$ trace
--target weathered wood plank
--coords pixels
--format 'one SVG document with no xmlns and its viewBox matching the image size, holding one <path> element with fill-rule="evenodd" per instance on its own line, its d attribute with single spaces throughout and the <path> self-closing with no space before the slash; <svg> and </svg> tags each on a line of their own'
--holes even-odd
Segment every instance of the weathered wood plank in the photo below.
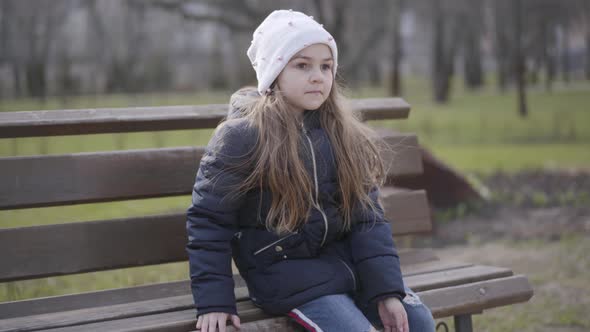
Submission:
<svg viewBox="0 0 590 332">
<path fill-rule="evenodd" d="M 381 188 L 381 199 L 385 214 L 391 223 L 394 235 L 401 235 L 427 233 L 432 232 L 432 223 L 430 213 L 430 207 L 428 203 L 426 191 L 422 190 L 411 190 L 403 189 L 387 186 Z"/>
<path fill-rule="evenodd" d="M 190 280 L 169 282 L 105 290 L 58 296 L 0 303 L 0 319 L 42 314 L 119 304 L 156 299 L 163 297 L 169 297 L 190 294 Z M 456 263 L 450 264 L 432 260 L 436 259 L 433 251 L 428 249 L 400 249 L 399 254 L 402 264 L 402 270 L 409 273 L 430 272 L 459 267 L 466 265 Z M 238 275 L 234 275 L 236 299 L 247 299 L 247 293 L 243 279 Z M 430 261 L 426 263 L 413 264 L 414 262 L 423 262 Z M 408 267 L 404 264 L 412 264 Z"/>
<path fill-rule="evenodd" d="M 422 154 L 418 143 L 418 139 L 416 135 L 412 133 L 405 133 L 392 130 L 388 128 L 375 128 L 377 135 L 386 143 L 381 152 L 381 156 L 384 160 L 384 164 L 387 171 L 388 176 L 392 177 L 391 182 L 393 182 L 393 177 L 400 176 L 404 176 L 419 175 L 423 173 Z M 400 174 L 398 169 L 408 170 Z"/>
<path fill-rule="evenodd" d="M 96 307 L 129 303 L 190 294 L 190 284 L 188 280 L 160 283 L 131 287 L 103 290 L 99 291 L 48 297 L 25 300 L 0 303 L 0 319 L 12 318 L 26 316 L 45 314 L 63 311 L 68 311 Z"/>
<path fill-rule="evenodd" d="M 201 157 L 205 151 L 203 147 L 180 147 L 172 148 L 133 150 L 41 156 L 12 157 L 0 158 L 0 209 L 11 209 L 136 199 L 190 194 Z M 390 166 L 388 176 L 393 177 L 409 175 L 421 170 L 421 160 L 417 150 L 409 147 L 417 147 L 417 141 L 412 133 L 400 135 L 392 134 L 385 137 L 394 150 L 384 154 L 385 161 Z"/>
<path fill-rule="evenodd" d="M 162 313 L 179 310 L 194 308 L 191 297 L 187 294 L 182 296 L 168 297 L 151 300 L 135 302 L 131 304 L 125 304 L 83 309 L 46 314 L 37 315 L 3 320 L 0 325 L 0 331 L 29 331 L 51 327 L 52 328 L 56 327 L 78 325 L 82 323 L 89 323 L 147 315 Z"/>
<path fill-rule="evenodd" d="M 405 277 L 418 274 L 425 273 L 441 271 L 450 270 L 472 266 L 475 264 L 466 263 L 462 262 L 458 262 L 443 260 L 431 260 L 413 264 L 402 264 L 401 266 L 402 272 Z"/>
<path fill-rule="evenodd" d="M 40 330 L 59 331 L 144 331 L 152 329 L 164 331 L 187 331 L 193 329 L 196 323 L 194 306 L 190 295 L 153 300 L 109 307 L 93 308 L 11 319 L 0 321 L 0 332 L 20 332 Z M 243 323 L 251 322 L 273 317 L 264 313 L 249 301 L 241 301 L 237 303 L 237 308 Z M 186 310 L 185 305 L 193 308 Z"/>
<path fill-rule="evenodd" d="M 422 299 L 431 309 L 435 318 L 445 317 L 462 314 L 475 313 L 488 309 L 528 301 L 533 295 L 533 290 L 527 278 L 522 275 L 518 275 L 503 278 L 483 281 L 462 285 L 425 291 L 418 294 Z"/>
<path fill-rule="evenodd" d="M 4 320 L 1 325 L 10 331 L 17 328 L 28 330 L 42 328 L 77 325 L 95 322 L 141 316 L 188 309 L 193 308 L 192 295 L 178 296 L 141 301 L 125 304 L 113 305 L 96 308 L 90 308 L 18 318 Z M 510 270 L 486 266 L 473 266 L 468 267 L 422 274 L 405 277 L 405 283 L 411 288 L 419 293 L 425 290 L 436 289 L 452 286 L 469 284 L 484 280 L 501 279 L 512 274 Z M 236 298 L 239 299 L 238 306 L 247 309 L 250 302 L 246 301 L 247 289 L 236 289 Z M 256 310 L 250 311 L 245 310 L 239 314 L 244 321 L 255 321 L 262 313 Z"/>
<path fill-rule="evenodd" d="M 205 148 L 181 147 L 173 148 L 117 151 L 60 155 L 17 157 L 0 158 L 0 181 L 3 185 L 0 189 L 0 209 L 24 208 L 133 199 L 190 194 L 200 160 Z"/>
<path fill-rule="evenodd" d="M 0 303 L 0 319 L 42 314 L 63 311 L 67 311 L 86 308 L 120 304 L 190 294 L 190 284 L 188 280 L 174 282 L 153 284 L 133 287 L 59 296 L 50 297 L 28 300 Z M 400 257 L 402 261 L 402 271 L 405 278 L 418 274 L 422 274 L 431 272 L 446 271 L 472 266 L 472 264 L 457 262 L 434 260 L 434 252 L 422 249 L 418 250 L 400 249 Z M 244 300 L 248 295 L 243 284 L 243 280 L 239 279 L 236 282 L 236 287 L 235 295 L 237 299 Z M 411 264 L 409 265 L 405 263 L 413 260 L 417 256 L 431 259 L 425 263 Z"/>
<path fill-rule="evenodd" d="M 420 292 L 418 294 L 422 300 L 432 311 L 435 318 L 446 317 L 461 314 L 474 313 L 499 306 L 528 301 L 532 296 L 533 292 L 527 278 L 521 275 L 488 280 Z M 194 329 L 195 320 L 194 315 L 194 309 L 182 309 L 175 311 L 148 315 L 81 325 L 82 321 L 62 320 L 53 324 L 60 324 L 63 328 L 48 330 L 66 332 L 79 330 L 90 331 L 108 330 L 113 331 L 145 331 L 156 327 L 162 331 L 177 331 Z M 257 308 L 250 301 L 238 302 L 238 311 L 243 323 L 272 319 L 277 319 L 266 324 L 280 324 L 282 317 L 274 318 L 267 315 Z M 48 322 L 38 318 L 25 323 L 21 321 L 18 329 L 7 326 L 2 331 L 29 331 L 33 322 L 39 327 Z M 146 308 L 151 311 L 157 303 L 153 302 Z M 187 295 L 182 301 L 191 300 Z M 74 316 L 78 316 L 83 312 L 77 312 Z M 6 322 L 14 324 L 14 320 Z"/>
<path fill-rule="evenodd" d="M 7 281 L 111 269 L 181 261 L 187 258 L 184 247 L 186 241 L 185 221 L 181 214 L 169 215 L 85 222 L 38 226 L 0 230 L 0 252 L 4 252 L 0 260 L 0 281 Z"/>
<path fill-rule="evenodd" d="M 494 279 L 511 276 L 513 274 L 511 270 L 504 268 L 488 266 L 472 266 L 449 270 L 438 271 L 427 273 L 417 274 L 404 278 L 411 289 L 417 292 L 471 283 L 483 280 Z"/>
<path fill-rule="evenodd" d="M 236 329 L 232 326 L 228 327 L 228 332 L 236 331 L 245 332 L 274 332 L 278 331 L 285 332 L 301 332 L 305 331 L 302 327 L 286 316 L 282 318 L 272 318 L 259 321 L 246 323 L 242 325 L 240 329 Z"/>
<path fill-rule="evenodd" d="M 183 261 L 187 259 L 185 248 L 186 238 L 186 213 L 180 213 L 98 221 L 80 222 L 7 229 L 0 229 L 0 252 L 4 253 L 0 259 L 0 281 L 9 281 L 128 267 Z M 393 223 L 394 234 L 398 235 L 422 231 L 429 220 L 422 216 L 424 206 L 414 203 L 415 193 L 411 191 L 395 191 L 395 200 L 392 196 L 388 198 L 401 203 L 400 208 L 392 209 L 386 208 L 386 215 Z M 429 256 L 417 256 L 411 260 L 415 262 L 427 260 Z"/>
<path fill-rule="evenodd" d="M 402 267 L 426 262 L 438 261 L 438 258 L 433 250 L 428 248 L 398 248 L 398 253 Z"/>
<path fill-rule="evenodd" d="M 102 133 L 112 133 L 168 130 L 213 128 L 217 126 L 227 114 L 228 104 L 211 104 L 204 105 L 169 106 L 153 107 L 119 108 L 83 109 L 12 112 L 0 112 L 0 138 L 31 137 L 65 135 L 80 135 Z M 407 118 L 410 108 L 409 104 L 399 98 L 369 98 L 351 100 L 352 109 L 361 112 L 361 117 L 365 120 L 396 119 Z"/>
</svg>

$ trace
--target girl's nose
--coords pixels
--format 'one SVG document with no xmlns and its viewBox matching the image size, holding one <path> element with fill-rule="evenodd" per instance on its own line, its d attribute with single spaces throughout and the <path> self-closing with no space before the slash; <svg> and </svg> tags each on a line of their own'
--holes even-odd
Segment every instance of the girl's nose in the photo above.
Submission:
<svg viewBox="0 0 590 332">
<path fill-rule="evenodd" d="M 320 69 L 318 68 L 314 68 L 311 73 L 310 76 L 310 81 L 314 83 L 320 83 L 323 81 L 323 77 Z"/>
</svg>

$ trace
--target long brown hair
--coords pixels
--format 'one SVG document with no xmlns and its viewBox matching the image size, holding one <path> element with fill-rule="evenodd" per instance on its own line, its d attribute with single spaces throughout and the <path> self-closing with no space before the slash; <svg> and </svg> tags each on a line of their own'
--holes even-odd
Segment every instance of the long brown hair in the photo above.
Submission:
<svg viewBox="0 0 590 332">
<path fill-rule="evenodd" d="M 245 181 L 238 186 L 234 193 L 242 194 L 252 189 L 265 188 L 272 193 L 272 202 L 265 222 L 267 229 L 275 231 L 280 234 L 294 231 L 305 221 L 312 206 L 314 189 L 312 180 L 306 170 L 300 154 L 301 130 L 301 115 L 293 110 L 279 91 L 275 91 L 272 95 L 247 97 L 242 100 L 241 111 L 243 115 L 258 133 L 258 142 L 245 163 L 252 167 Z M 353 207 L 377 211 L 377 207 L 368 195 L 368 191 L 375 186 L 380 186 L 384 183 L 386 174 L 380 152 L 386 145 L 378 137 L 374 131 L 360 120 L 360 115 L 352 111 L 345 101 L 339 86 L 335 81 L 329 96 L 319 109 L 321 125 L 329 137 L 337 166 L 337 174 L 341 200 L 340 212 L 343 218 L 343 228 L 349 230 L 353 222 Z"/>
</svg>

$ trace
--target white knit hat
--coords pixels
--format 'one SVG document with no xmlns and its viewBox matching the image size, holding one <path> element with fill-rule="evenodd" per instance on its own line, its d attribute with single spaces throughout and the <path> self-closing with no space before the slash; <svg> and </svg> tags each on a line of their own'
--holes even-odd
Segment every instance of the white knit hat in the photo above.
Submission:
<svg viewBox="0 0 590 332">
<path fill-rule="evenodd" d="M 262 95 L 268 94 L 271 85 L 292 57 L 301 50 L 313 44 L 321 43 L 330 47 L 334 61 L 333 73 L 335 77 L 337 66 L 337 46 L 333 37 L 318 23 L 312 17 L 293 10 L 276 10 L 267 16 L 254 32 L 252 43 L 246 53 L 249 58 L 256 73 L 258 84 L 258 92 Z"/>
</svg>

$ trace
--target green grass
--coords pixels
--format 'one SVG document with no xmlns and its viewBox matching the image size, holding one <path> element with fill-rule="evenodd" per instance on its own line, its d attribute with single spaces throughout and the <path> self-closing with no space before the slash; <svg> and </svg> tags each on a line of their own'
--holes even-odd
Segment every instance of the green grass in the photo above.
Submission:
<svg viewBox="0 0 590 332">
<path fill-rule="evenodd" d="M 513 93 L 498 95 L 491 88 L 474 93 L 458 88 L 454 93 L 450 104 L 442 106 L 430 102 L 429 90 L 424 80 L 410 78 L 406 83 L 406 99 L 413 107 L 409 120 L 400 121 L 381 121 L 375 124 L 417 133 L 421 143 L 433 151 L 440 158 L 454 167 L 463 171 L 491 172 L 495 170 L 517 170 L 525 168 L 554 167 L 590 168 L 590 84 L 578 84 L 575 89 L 557 89 L 551 94 L 540 91 L 529 92 L 530 117 L 524 120 L 517 116 L 515 108 L 516 103 Z M 161 147 L 205 145 L 212 133 L 212 129 L 157 132 L 152 133 L 100 134 L 96 135 L 38 138 L 0 139 L 0 157 L 42 154 L 55 154 Z M 128 269 L 0 284 L 0 302 L 26 298 L 182 279 L 188 276 L 185 262 L 159 266 Z M 190 203 L 190 196 L 31 209 L 0 211 L 0 228 L 5 228 L 124 217 L 184 210 Z M 88 96 L 69 98 L 66 103 L 55 98 L 42 102 L 31 100 L 0 100 L 0 111 L 9 111 L 64 108 L 125 107 L 159 105 L 226 103 L 229 96 L 226 92 L 195 94 L 175 94 Z M 350 92 L 351 97 L 386 96 L 385 89 L 367 88 Z M 564 314 L 562 319 L 569 320 L 568 315 Z"/>
<path fill-rule="evenodd" d="M 576 143 L 556 143 L 534 144 L 519 143 L 513 144 L 502 143 L 498 144 L 481 144 L 461 145 L 431 144 L 430 146 L 436 154 L 444 161 L 464 171 L 475 171 L 479 173 L 489 173 L 495 171 L 514 171 L 532 168 L 590 168 L 590 143 Z"/>
</svg>

